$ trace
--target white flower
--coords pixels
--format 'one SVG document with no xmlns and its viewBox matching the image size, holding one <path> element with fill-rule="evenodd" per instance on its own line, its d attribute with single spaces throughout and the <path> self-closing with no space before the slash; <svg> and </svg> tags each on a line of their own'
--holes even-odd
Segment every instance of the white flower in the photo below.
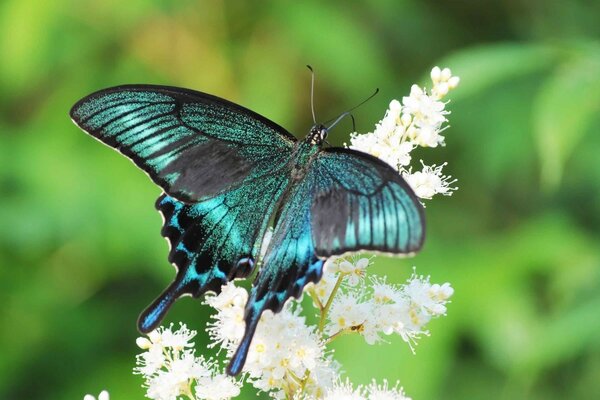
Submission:
<svg viewBox="0 0 600 400">
<path fill-rule="evenodd" d="M 315 331 L 315 327 L 306 324 L 304 317 L 300 316 L 301 306 L 292 307 L 290 302 L 277 315 L 268 310 L 264 312 L 251 343 L 243 370 L 247 375 L 247 381 L 260 390 L 266 391 L 275 396 L 284 388 L 299 388 L 299 381 L 290 380 L 290 376 L 304 377 L 319 364 L 323 368 L 324 356 L 324 346 L 320 337 Z M 233 337 L 231 331 L 240 328 L 242 335 L 244 325 L 243 316 L 244 304 L 237 300 L 247 299 L 247 293 L 243 295 L 244 289 L 236 288 L 232 282 L 223 287 L 220 295 L 208 298 L 206 302 L 217 309 L 217 314 L 213 317 L 215 321 L 208 328 L 214 346 L 220 343 L 227 351 L 228 356 L 232 356 L 242 336 Z M 313 391 L 318 389 L 320 385 L 316 383 L 311 386 Z"/>
<path fill-rule="evenodd" d="M 222 374 L 218 374 L 201 381 L 196 387 L 195 393 L 197 398 L 209 400 L 222 400 L 237 397 L 240 393 L 240 384 L 230 377 Z"/>
<path fill-rule="evenodd" d="M 335 298 L 329 313 L 329 322 L 325 330 L 327 334 L 332 335 L 344 330 L 353 328 L 357 329 L 361 327 L 368 317 L 371 315 L 371 303 L 362 302 L 362 295 L 354 293 L 340 293 Z"/>
<path fill-rule="evenodd" d="M 443 315 L 446 311 L 446 304 L 449 298 L 455 292 L 448 282 L 442 285 L 436 284 L 431 284 L 428 277 L 413 275 L 405 287 L 404 291 L 412 306 L 420 310 L 420 312 L 431 315 Z"/>
<path fill-rule="evenodd" d="M 328 390 L 332 389 L 339 379 L 341 366 L 330 356 L 327 357 L 320 360 L 316 366 L 312 369 L 306 386 L 307 390 L 306 391 L 316 398 L 319 399 L 323 398 L 325 394 Z"/>
<path fill-rule="evenodd" d="M 338 383 L 331 389 L 327 391 L 323 399 L 326 400 L 366 400 L 366 398 L 362 395 L 361 391 L 361 387 L 356 388 L 358 389 L 353 389 L 352 384 L 348 380 L 343 383 Z"/>
<path fill-rule="evenodd" d="M 450 286 L 451 285 L 447 282 L 441 285 L 437 284 L 433 284 L 430 288 L 429 292 L 432 299 L 439 301 L 445 301 L 454 294 L 454 289 Z"/>
<path fill-rule="evenodd" d="M 444 163 L 438 166 L 434 165 L 428 166 L 421 161 L 423 168 L 421 171 L 413 172 L 409 170 L 403 173 L 403 177 L 415 192 L 417 196 L 423 199 L 431 199 L 434 195 L 439 194 L 449 196 L 458 188 L 449 186 L 458 181 L 450 176 L 443 175 L 442 170 L 447 163 Z"/>
<path fill-rule="evenodd" d="M 205 298 L 205 303 L 218 310 L 222 310 L 228 308 L 244 307 L 249 295 L 245 289 L 237 287 L 231 281 L 230 283 L 221 287 L 221 292 L 217 295 L 210 294 Z"/>
<path fill-rule="evenodd" d="M 161 327 L 148 334 L 148 340 L 137 339 L 138 345 L 146 351 L 137 356 L 137 363 L 134 373 L 142 375 L 145 379 L 146 395 L 149 399 L 162 400 L 175 400 L 180 396 L 191 396 L 191 390 L 195 387 L 198 393 L 203 393 L 203 387 L 212 387 L 209 395 L 199 395 L 198 399 L 223 399 L 238 395 L 235 389 L 236 382 L 225 376 L 221 378 L 216 364 L 201 357 L 196 357 L 191 340 L 195 337 L 197 332 L 187 329 L 186 325 L 180 324 L 179 330 L 173 330 L 172 324 L 167 328 Z M 215 385 L 221 389 L 217 393 Z"/>
<path fill-rule="evenodd" d="M 372 278 L 372 284 L 373 300 L 378 304 L 388 304 L 394 302 L 398 295 L 397 288 L 392 285 L 386 283 L 385 279 Z"/>
<path fill-rule="evenodd" d="M 360 282 L 365 275 L 366 268 L 370 265 L 370 259 L 363 257 L 362 258 L 356 259 L 352 262 L 348 260 L 344 259 L 338 263 L 338 267 L 339 271 L 347 275 L 346 278 L 346 283 L 350 286 L 354 287 Z"/>
<path fill-rule="evenodd" d="M 350 148 L 370 154 L 384 161 L 396 169 L 406 166 L 410 163 L 411 159 L 410 153 L 413 149 L 414 145 L 406 140 L 405 129 L 402 125 L 397 126 L 395 121 L 385 117 L 376 127 L 375 131 L 367 134 L 352 134 Z"/>
<path fill-rule="evenodd" d="M 211 317 L 215 320 L 209 324 L 207 330 L 211 339 L 214 341 L 213 346 L 220 344 L 227 349 L 231 349 L 233 344 L 239 342 L 243 335 L 245 327 L 244 316 L 244 309 L 248 296 L 247 290 L 235 286 L 233 282 L 222 286 L 220 295 L 214 295 L 210 294 L 205 297 L 205 303 L 219 311 L 216 315 Z"/>
<path fill-rule="evenodd" d="M 146 396 L 151 399 L 158 400 L 174 400 L 187 388 L 179 382 L 174 382 L 169 372 L 162 371 L 156 375 L 149 378 L 146 382 L 147 387 Z"/>
<path fill-rule="evenodd" d="M 445 103 L 440 101 L 434 97 L 427 94 L 425 90 L 421 88 L 417 85 L 413 85 L 409 96 L 404 96 L 402 102 L 404 107 L 402 111 L 413 116 L 413 122 L 417 128 L 429 127 L 433 129 L 439 130 L 442 123 L 446 122 L 446 116 L 449 111 L 445 111 Z M 431 147 L 435 147 L 439 143 L 427 143 L 425 144 L 419 144 Z"/>
<path fill-rule="evenodd" d="M 166 361 L 165 354 L 162 347 L 158 346 L 155 346 L 150 348 L 145 352 L 137 356 L 137 372 L 143 375 L 148 376 L 152 375 L 162 368 Z"/>
<path fill-rule="evenodd" d="M 108 392 L 106 390 L 102 390 L 104 391 L 101 391 L 97 398 L 97 400 L 109 400 L 110 397 Z M 96 397 L 92 396 L 94 395 L 87 394 L 84 396 L 84 400 L 96 400 Z"/>
<path fill-rule="evenodd" d="M 449 91 L 458 86 L 459 78 L 452 75 L 451 71 L 447 68 L 434 67 L 431 72 L 433 86 L 430 92 L 417 85 L 412 85 L 409 96 L 404 96 L 401 103 L 397 100 L 392 100 L 382 120 L 376 124 L 374 131 L 364 134 L 352 133 L 349 147 L 353 149 L 367 153 L 379 158 L 393 167 L 406 178 L 411 178 L 415 187 L 419 187 L 417 193 L 420 197 L 429 199 L 436 193 L 450 194 L 453 189 L 448 186 L 451 182 L 441 175 L 441 168 L 433 166 L 413 174 L 409 165 L 411 161 L 411 152 L 417 146 L 433 148 L 445 144 L 445 137 L 441 135 L 449 113 L 445 108 L 446 102 L 442 101 Z"/>
<path fill-rule="evenodd" d="M 418 276 L 414 273 L 404 286 L 390 285 L 383 279 L 375 277 L 370 279 L 371 286 L 354 287 L 342 285 L 340 291 L 333 301 L 325 328 L 325 332 L 332 337 L 342 333 L 354 332 L 362 335 L 367 344 L 374 344 L 383 340 L 382 335 L 399 334 L 409 345 L 414 352 L 413 346 L 421 335 L 427 335 L 428 331 L 424 328 L 432 318 L 446 314 L 446 304 L 453 291 L 449 284 L 431 284 L 428 277 Z M 350 274 L 356 263 L 341 259 L 337 263 L 339 272 Z"/>
<path fill-rule="evenodd" d="M 366 387 L 365 389 L 368 394 L 368 400 L 412 400 L 406 396 L 402 387 L 399 387 L 399 382 L 396 382 L 395 386 L 391 388 L 388 387 L 388 383 L 385 379 L 382 385 L 377 384 L 373 379 L 371 384 Z"/>
</svg>

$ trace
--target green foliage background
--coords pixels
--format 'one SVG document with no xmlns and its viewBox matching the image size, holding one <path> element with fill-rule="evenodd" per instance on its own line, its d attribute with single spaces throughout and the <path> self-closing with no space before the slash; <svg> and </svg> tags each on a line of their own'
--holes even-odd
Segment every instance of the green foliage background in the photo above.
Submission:
<svg viewBox="0 0 600 400">
<path fill-rule="evenodd" d="M 137 313 L 172 279 L 173 271 L 166 261 L 167 245 L 159 234 L 161 219 L 152 206 L 160 191 L 123 157 L 88 138 L 69 121 L 68 110 L 77 99 L 97 89 L 124 83 L 158 83 L 193 88 L 234 100 L 282 124 L 301 137 L 310 127 L 308 62 L 317 70 L 316 107 L 321 121 L 339 113 L 380 87 L 381 93 L 355 113 L 358 131 L 367 132 L 380 119 L 390 99 L 407 94 L 413 81 L 427 82 L 427 73 L 433 65 L 448 66 L 463 80 L 451 97 L 451 127 L 447 132 L 447 147 L 421 153 L 427 163 L 449 161 L 447 171 L 458 178 L 460 189 L 454 196 L 427 203 L 428 237 L 424 251 L 411 261 L 379 258 L 375 269 L 399 283 L 409 276 L 413 265 L 437 282 L 450 281 L 457 290 L 447 317 L 431 323 L 432 336 L 421 341 L 415 357 L 399 339 L 388 345 L 368 346 L 359 338 L 345 337 L 338 342 L 336 355 L 353 381 L 367 384 L 371 378 L 400 380 L 413 399 L 590 399 L 600 394 L 600 178 L 598 117 L 600 108 L 600 5 L 598 1 L 435 1 L 429 0 L 228 2 L 222 1 L 2 0 L 0 12 L 0 399 L 76 399 L 107 387 L 114 399 L 143 399 L 140 377 L 130 374 L 134 362 Z M 184 322 L 202 332 L 210 310 L 189 297 L 177 303 L 167 320 Z M 348 139 L 349 122 L 335 129 L 331 140 L 338 145 Z M 208 339 L 201 333 L 198 344 L 200 352 Z"/>
</svg>

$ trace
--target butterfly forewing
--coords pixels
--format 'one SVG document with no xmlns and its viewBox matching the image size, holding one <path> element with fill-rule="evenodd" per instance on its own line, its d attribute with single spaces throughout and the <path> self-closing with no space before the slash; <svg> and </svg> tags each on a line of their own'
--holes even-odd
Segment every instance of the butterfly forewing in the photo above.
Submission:
<svg viewBox="0 0 600 400">
<path fill-rule="evenodd" d="M 153 179 L 169 195 L 186 202 L 194 202 L 220 193 L 244 182 L 267 174 L 271 167 L 270 163 L 288 159 L 294 146 L 295 138 L 279 126 L 255 113 L 231 102 L 206 94 L 185 89 L 148 85 L 126 85 L 97 92 L 79 101 L 71 110 L 71 116 L 77 125 L 90 134 L 129 157 Z"/>
</svg>

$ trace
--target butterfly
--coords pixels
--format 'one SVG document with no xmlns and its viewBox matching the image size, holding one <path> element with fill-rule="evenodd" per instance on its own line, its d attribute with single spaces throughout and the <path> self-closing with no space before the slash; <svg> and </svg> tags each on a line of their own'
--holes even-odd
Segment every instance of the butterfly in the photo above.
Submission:
<svg viewBox="0 0 600 400">
<path fill-rule="evenodd" d="M 161 233 L 170 244 L 168 259 L 176 267 L 176 278 L 166 289 L 139 317 L 138 328 L 144 334 L 156 328 L 176 299 L 184 295 L 198 297 L 209 291 L 219 293 L 223 285 L 234 279 L 256 275 L 245 309 L 245 328 L 244 335 L 227 369 L 231 376 L 241 372 L 261 314 L 267 309 L 278 313 L 290 297 L 299 297 L 307 283 L 317 283 L 322 275 L 324 263 L 329 257 L 353 251 L 365 250 L 409 255 L 422 248 L 425 232 L 423 208 L 413 191 L 396 170 L 373 156 L 346 148 L 326 146 L 327 128 L 319 123 L 313 126 L 304 140 L 298 140 L 285 129 L 264 117 L 232 102 L 204 93 L 182 88 L 152 85 L 125 85 L 98 91 L 78 101 L 70 111 L 71 118 L 81 129 L 129 158 L 163 190 L 155 205 L 165 219 Z M 264 235 L 271 225 L 274 232 L 263 257 L 259 260 Z"/>
</svg>

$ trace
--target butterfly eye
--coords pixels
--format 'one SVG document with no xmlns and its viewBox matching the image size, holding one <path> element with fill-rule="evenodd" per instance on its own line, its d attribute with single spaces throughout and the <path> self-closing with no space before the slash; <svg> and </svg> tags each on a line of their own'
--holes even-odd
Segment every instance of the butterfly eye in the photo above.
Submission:
<svg viewBox="0 0 600 400">
<path fill-rule="evenodd" d="M 328 129 L 324 127 L 321 127 L 319 134 L 321 141 L 324 141 L 327 137 L 328 133 Z"/>
</svg>

